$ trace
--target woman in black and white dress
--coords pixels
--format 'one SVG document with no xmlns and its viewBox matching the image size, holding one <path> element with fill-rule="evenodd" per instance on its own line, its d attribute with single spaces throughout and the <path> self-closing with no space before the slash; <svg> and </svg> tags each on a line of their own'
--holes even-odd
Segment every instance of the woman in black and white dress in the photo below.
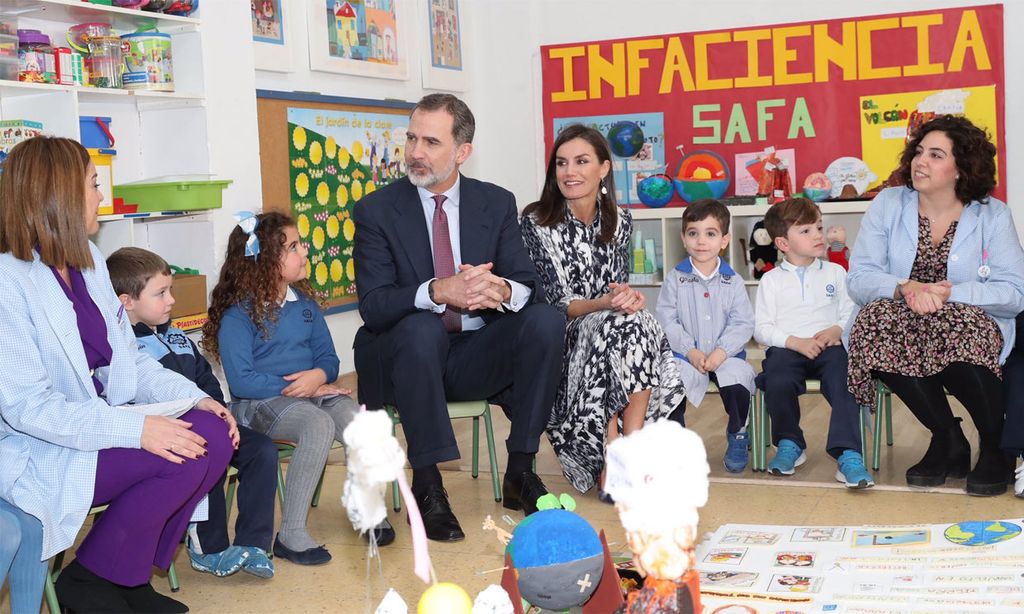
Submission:
<svg viewBox="0 0 1024 614">
<path fill-rule="evenodd" d="M 653 315 L 646 311 L 644 296 L 626 283 L 629 269 L 632 220 L 628 211 L 615 205 L 609 145 L 597 130 L 576 124 L 563 128 L 553 145 L 542 196 L 524 210 L 521 223 L 524 240 L 541 278 L 548 301 L 564 311 L 568 319 L 562 380 L 548 426 L 549 437 L 569 482 L 583 493 L 599 481 L 604 465 L 604 446 L 619 435 L 637 431 L 646 422 L 665 417 L 685 400 L 684 388 L 666 337 Z"/>
</svg>

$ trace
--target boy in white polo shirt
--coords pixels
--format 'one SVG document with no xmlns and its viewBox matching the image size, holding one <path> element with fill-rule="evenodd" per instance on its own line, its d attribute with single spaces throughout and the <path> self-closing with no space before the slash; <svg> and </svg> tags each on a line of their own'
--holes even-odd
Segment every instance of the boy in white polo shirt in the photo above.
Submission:
<svg viewBox="0 0 1024 614">
<path fill-rule="evenodd" d="M 806 392 L 806 378 L 820 379 L 822 392 L 832 407 L 826 450 L 838 463 L 836 479 L 851 488 L 866 488 L 875 485 L 861 455 L 860 418 L 859 408 L 847 385 L 848 370 L 847 353 L 841 341 L 842 329 L 855 306 L 846 291 L 846 271 L 839 265 L 821 260 L 826 250 L 820 211 L 815 203 L 805 198 L 792 198 L 771 207 L 765 218 L 765 227 L 777 247 L 784 255 L 783 263 L 760 278 L 755 307 L 755 339 L 768 347 L 758 385 L 764 391 L 772 426 L 772 439 L 778 450 L 766 468 L 774 475 L 791 475 L 805 460 L 806 443 L 800 425 L 799 395 Z"/>
</svg>

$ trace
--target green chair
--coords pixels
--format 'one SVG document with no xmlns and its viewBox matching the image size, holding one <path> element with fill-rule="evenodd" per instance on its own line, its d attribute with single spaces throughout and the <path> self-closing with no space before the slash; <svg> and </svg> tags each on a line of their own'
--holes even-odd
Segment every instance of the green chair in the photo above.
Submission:
<svg viewBox="0 0 1024 614">
<path fill-rule="evenodd" d="M 448 402 L 448 414 L 451 419 L 466 418 L 472 417 L 473 421 L 472 466 L 472 476 L 475 480 L 479 474 L 479 421 L 483 418 L 489 453 L 490 469 L 494 492 L 495 501 L 499 503 L 502 499 L 501 484 L 499 478 L 489 402 L 481 399 L 481 401 L 470 401 Z M 385 405 L 385 409 L 392 421 L 393 435 L 400 420 L 397 409 L 391 405 Z M 397 482 L 392 484 L 393 508 L 397 513 L 401 508 L 401 501 Z"/>
<path fill-rule="evenodd" d="M 767 466 L 766 455 L 766 450 L 771 444 L 771 423 L 765 400 L 764 392 L 758 388 L 755 395 L 751 424 L 752 456 L 752 471 L 765 471 Z M 860 406 L 860 415 L 861 454 L 866 460 L 866 424 L 868 423 L 870 408 Z M 821 381 L 809 378 L 806 382 L 806 392 L 821 394 Z M 876 449 L 879 430 L 876 426 L 875 432 L 876 442 Z"/>
<path fill-rule="evenodd" d="M 50 559 L 52 563 L 46 573 L 44 588 L 44 599 L 51 614 L 60 614 L 60 608 L 55 589 L 55 583 L 62 570 L 65 551 L 62 551 Z M 168 572 L 168 580 L 170 588 L 172 592 L 178 592 L 180 588 L 175 566 L 172 560 Z M 98 516 L 109 507 L 106 504 L 98 506 L 92 507 L 87 514 L 89 516 Z"/>
<path fill-rule="evenodd" d="M 876 380 L 876 399 L 873 435 L 873 450 L 872 469 L 878 471 L 880 467 L 882 426 L 883 414 L 884 415 L 887 446 L 893 446 L 892 407 L 892 392 L 881 380 Z"/>
<path fill-rule="evenodd" d="M 281 461 L 291 457 L 295 451 L 296 443 L 284 440 L 273 440 L 278 449 L 278 468 L 277 466 L 278 479 L 277 490 L 280 503 L 283 509 L 284 499 L 285 480 Z M 318 505 L 323 483 L 325 476 L 326 464 L 320 477 L 311 502 L 311 507 L 317 507 Z M 343 445 L 335 440 L 332 444 L 331 450 L 343 447 Z M 229 497 L 234 493 L 233 488 L 229 487 Z"/>
</svg>

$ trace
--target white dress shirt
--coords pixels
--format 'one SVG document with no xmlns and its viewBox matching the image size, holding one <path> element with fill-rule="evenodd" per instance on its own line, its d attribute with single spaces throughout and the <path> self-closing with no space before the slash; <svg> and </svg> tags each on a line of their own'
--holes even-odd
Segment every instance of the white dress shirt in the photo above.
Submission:
<svg viewBox="0 0 1024 614">
<path fill-rule="evenodd" d="M 764 345 L 785 348 L 788 337 L 811 338 L 817 333 L 832 326 L 845 327 L 855 305 L 848 295 L 846 285 L 846 271 L 840 265 L 818 259 L 806 267 L 798 267 L 783 259 L 779 266 L 767 273 L 761 278 L 756 297 L 754 339 Z"/>
<path fill-rule="evenodd" d="M 461 254 L 461 241 L 459 221 L 460 217 L 460 188 L 461 178 L 457 178 L 455 184 L 442 194 L 446 197 L 442 205 L 446 214 L 455 269 L 457 274 L 462 263 Z M 502 303 L 502 308 L 515 312 L 521 310 L 528 302 L 532 293 L 531 289 L 516 281 L 505 279 L 511 288 L 511 297 L 507 303 Z M 422 187 L 416 187 L 423 208 L 430 246 L 433 254 L 433 219 L 435 208 L 434 194 Z M 440 314 L 448 307 L 444 304 L 437 304 L 430 300 L 428 289 L 429 284 L 437 278 L 432 278 L 419 286 L 414 303 L 418 309 L 431 311 Z M 464 312 L 461 317 L 462 331 L 478 330 L 485 325 L 483 318 L 468 315 Z M 482 263 L 471 263 L 475 265 Z"/>
</svg>

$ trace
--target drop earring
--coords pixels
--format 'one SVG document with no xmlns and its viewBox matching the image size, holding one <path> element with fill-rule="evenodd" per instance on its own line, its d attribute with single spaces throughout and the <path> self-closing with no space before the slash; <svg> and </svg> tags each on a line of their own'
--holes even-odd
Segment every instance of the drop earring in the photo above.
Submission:
<svg viewBox="0 0 1024 614">
<path fill-rule="evenodd" d="M 606 186 L 605 181 L 602 177 L 601 183 L 601 187 L 600 191 L 602 195 L 607 195 L 608 193 L 607 187 Z"/>
</svg>

